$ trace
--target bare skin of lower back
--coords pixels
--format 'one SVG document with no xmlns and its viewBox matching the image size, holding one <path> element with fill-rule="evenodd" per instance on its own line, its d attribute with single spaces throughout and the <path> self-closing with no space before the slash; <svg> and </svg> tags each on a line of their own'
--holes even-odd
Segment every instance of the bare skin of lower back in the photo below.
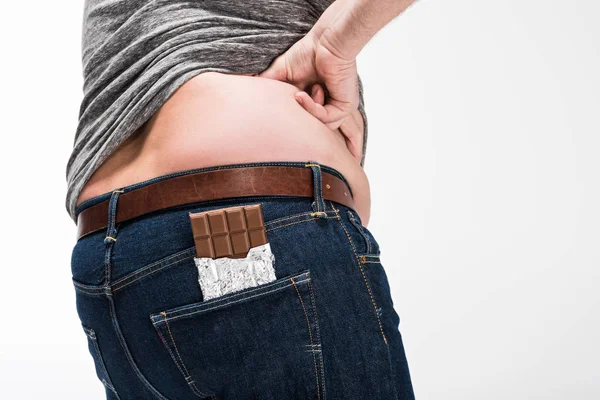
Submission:
<svg viewBox="0 0 600 400">
<path fill-rule="evenodd" d="M 252 76 L 223 74 L 214 72 L 205 72 L 189 80 L 179 88 L 150 120 L 129 138 L 97 169 L 81 192 L 77 204 L 97 195 L 108 192 L 118 187 L 128 185 L 166 174 L 196 168 L 239 163 L 269 161 L 315 161 L 334 168 L 341 172 L 348 181 L 354 196 L 355 207 L 364 225 L 368 223 L 370 212 L 370 191 L 368 179 L 359 163 L 347 149 L 345 140 L 340 130 L 332 130 L 304 110 L 296 101 L 293 96 L 298 89 L 288 83 Z M 353 117 L 362 129 L 363 122 L 357 110 Z"/>
</svg>

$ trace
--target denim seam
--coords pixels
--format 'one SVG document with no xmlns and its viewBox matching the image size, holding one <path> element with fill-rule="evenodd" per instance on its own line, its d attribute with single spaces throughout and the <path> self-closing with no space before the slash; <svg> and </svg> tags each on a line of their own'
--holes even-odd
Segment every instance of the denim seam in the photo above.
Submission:
<svg viewBox="0 0 600 400">
<path fill-rule="evenodd" d="M 84 326 L 84 330 L 89 339 L 91 340 L 94 346 L 98 360 L 104 374 L 105 379 L 101 379 L 101 381 L 104 385 L 106 387 L 114 393 L 116 397 L 120 400 L 120 397 L 116 391 L 115 387 L 112 384 L 112 382 L 107 370 L 101 353 L 97 341 L 97 336 L 92 328 L 88 328 Z"/>
<path fill-rule="evenodd" d="M 102 357 L 100 351 L 98 344 L 96 340 L 93 340 L 94 345 L 98 354 L 98 356 L 100 359 L 101 366 L 104 372 L 106 379 L 105 379 L 102 379 L 102 383 L 110 390 L 119 398 L 119 397 L 113 385 L 106 380 L 110 380 L 110 378 L 107 370 Z"/>
<path fill-rule="evenodd" d="M 370 260 L 367 262 L 366 257 L 375 258 L 379 259 L 379 254 L 363 255 L 359 258 L 354 245 L 348 232 L 341 219 L 338 214 L 338 220 L 346 235 L 354 253 L 364 281 L 370 296 L 371 300 L 383 339 L 386 346 L 386 352 L 389 369 L 389 382 L 395 399 L 398 399 L 397 389 L 395 385 L 391 366 L 392 360 L 391 358 L 390 347 L 384 332 L 378 308 L 369 284 L 369 281 L 367 277 L 361 261 L 363 261 L 370 263 L 374 262 Z M 363 233 L 362 228 L 359 233 Z"/>
<path fill-rule="evenodd" d="M 272 225 L 277 223 L 296 218 L 299 218 L 309 216 L 314 216 L 314 211 L 309 211 L 311 212 L 306 212 L 297 214 L 290 216 L 280 218 L 266 222 L 265 225 L 266 226 Z M 335 212 L 330 212 L 327 214 L 334 214 L 333 216 L 335 216 Z"/>
<path fill-rule="evenodd" d="M 266 232 L 272 231 L 275 230 L 297 224 L 307 222 L 313 221 L 321 219 L 328 219 L 337 218 L 332 216 L 330 217 L 326 217 L 322 218 L 314 217 L 312 218 L 294 222 L 280 226 L 275 227 L 270 229 L 267 229 Z"/>
<path fill-rule="evenodd" d="M 113 282 L 112 282 L 111 286 L 116 286 L 124 281 L 132 278 L 144 271 L 148 269 L 166 262 L 170 260 L 175 257 L 188 255 L 187 253 L 193 252 L 195 249 L 195 247 L 191 247 L 184 250 L 177 252 L 150 264 L 140 268 L 125 276 Z"/>
<path fill-rule="evenodd" d="M 104 286 L 87 285 L 74 281 L 73 282 L 74 285 L 87 290 L 103 290 L 104 288 Z"/>
<path fill-rule="evenodd" d="M 181 359 L 172 335 L 169 328 L 168 332 L 171 338 L 171 342 L 176 350 L 178 354 L 181 361 L 181 366 L 179 361 L 176 358 L 167 342 L 164 338 L 159 329 L 156 329 L 158 334 L 165 347 L 169 353 L 175 364 L 183 376 L 186 382 L 190 388 L 197 396 L 202 397 L 208 397 L 212 399 L 216 399 L 214 395 L 207 395 L 202 392 L 197 388 L 193 379 L 187 372 L 187 370 Z"/>
<path fill-rule="evenodd" d="M 124 284 L 119 286 L 115 285 L 114 289 L 113 287 L 113 292 L 115 292 L 131 284 L 136 282 L 141 279 L 146 277 L 154 273 L 162 270 L 168 267 L 170 267 L 186 260 L 192 259 L 194 256 L 193 254 L 188 256 L 172 262 L 162 266 L 147 273 L 140 276 L 138 276 L 134 279 Z"/>
<path fill-rule="evenodd" d="M 117 397 L 118 395 L 114 387 L 104 379 L 103 378 L 102 382 L 106 388 L 107 387 L 110 391 L 111 390 Z"/>
<path fill-rule="evenodd" d="M 107 294 L 104 292 L 95 293 L 93 292 L 88 292 L 79 288 L 75 287 L 76 291 L 77 291 L 84 294 L 91 296 L 99 296 Z"/>
<path fill-rule="evenodd" d="M 98 286 L 100 285 L 85 285 L 76 281 L 73 277 L 72 280 L 75 290 L 89 295 L 102 295 L 106 294 L 106 295 L 110 296 L 112 295 L 106 285 Z"/>
<path fill-rule="evenodd" d="M 135 362 L 127 345 L 123 336 L 122 331 L 118 322 L 115 305 L 111 295 L 109 296 L 110 310 L 111 318 L 113 323 L 113 327 L 116 335 L 119 341 L 124 353 L 131 367 L 144 386 L 157 398 L 164 400 L 168 400 L 165 396 L 160 393 L 147 379 L 142 373 L 139 368 Z"/>
<path fill-rule="evenodd" d="M 316 309 L 315 301 L 313 292 L 309 281 L 307 284 L 310 296 L 311 303 L 313 310 L 313 316 L 315 323 L 315 328 L 318 342 L 321 349 L 321 340 L 319 329 L 318 317 Z M 323 395 L 323 399 L 325 400 L 326 395 L 325 386 L 325 381 L 323 365 L 323 357 L 322 352 L 319 348 L 319 362 L 320 366 L 321 382 Z"/>
<path fill-rule="evenodd" d="M 295 274 L 277 279 L 258 286 L 250 287 L 240 291 L 230 293 L 224 296 L 217 297 L 212 299 L 183 306 L 157 313 L 152 314 L 151 318 L 153 322 L 160 322 L 161 320 L 156 321 L 156 317 L 161 316 L 165 313 L 174 316 L 184 311 L 199 307 L 203 307 L 207 304 L 218 304 L 240 296 L 252 293 L 284 284 L 287 280 L 287 278 L 292 277 L 296 278 L 307 273 L 304 271 Z"/>
<path fill-rule="evenodd" d="M 170 326 L 167 320 L 165 320 L 165 324 L 175 350 L 177 355 L 178 356 L 184 371 L 185 371 L 185 378 L 189 385 L 193 387 L 203 396 L 204 396 L 206 395 L 201 393 L 195 386 L 195 384 L 193 380 L 188 380 L 188 377 L 192 377 L 191 376 L 185 365 L 174 340 L 173 335 L 171 331 Z"/>
<path fill-rule="evenodd" d="M 193 258 L 195 251 L 195 246 L 194 246 L 166 257 L 141 268 L 111 283 L 112 290 L 117 291 L 132 283 L 153 273 L 183 261 Z M 307 212 L 292 216 L 270 221 L 264 225 L 267 226 L 282 222 L 290 219 L 306 217 L 314 213 L 312 212 Z M 265 231 L 267 232 L 290 226 L 295 224 L 317 220 L 319 218 L 308 218 L 303 220 L 290 223 L 268 229 Z M 106 287 L 95 287 L 74 282 L 75 285 L 87 290 L 98 291 L 104 291 Z M 160 265 L 178 257 L 185 257 L 169 263 L 165 265 Z M 337 218 L 335 214 L 325 217 L 328 219 Z M 143 274 L 142 273 L 151 268 L 156 268 L 149 273 Z M 95 293 L 91 293 L 75 288 L 84 293 L 94 295 Z M 124 284 L 121 284 L 128 280 L 132 280 Z M 104 294 L 102 293 L 96 293 L 99 295 Z"/>
<path fill-rule="evenodd" d="M 387 339 L 384 333 L 382 324 L 378 313 L 378 309 L 365 273 L 353 242 L 352 242 L 351 238 L 338 213 L 338 221 L 340 225 L 344 231 L 354 254 L 368 292 L 374 309 L 375 314 L 384 343 L 388 345 Z"/>
<path fill-rule="evenodd" d="M 365 241 L 367 246 L 366 252 L 367 254 L 371 254 L 372 253 L 371 246 L 371 242 L 366 234 L 362 228 L 361 224 L 355 219 L 354 215 L 351 211 L 347 211 L 349 218 L 351 222 L 359 232 Z"/>
<path fill-rule="evenodd" d="M 297 214 L 290 216 L 283 217 L 273 220 L 266 222 L 265 223 L 265 227 L 281 222 L 296 218 L 299 218 L 311 215 L 314 212 L 310 211 L 312 212 L 306 212 Z"/>
<path fill-rule="evenodd" d="M 257 293 L 253 295 L 249 296 L 245 296 L 237 300 L 227 302 L 216 305 L 213 307 L 203 308 L 199 310 L 177 315 L 171 317 L 167 317 L 165 312 L 160 314 L 163 315 L 163 319 L 157 321 L 154 319 L 152 319 L 153 323 L 155 326 L 163 322 L 167 323 L 169 321 L 202 313 L 225 307 L 234 304 L 238 303 L 243 302 L 250 299 L 264 296 L 284 289 L 293 285 L 291 283 L 283 286 L 277 286 L 273 289 L 268 291 L 263 291 L 261 290 Z M 310 278 L 305 278 L 307 279 L 295 282 L 298 284 L 310 280 Z M 195 304 L 197 305 L 190 306 L 190 308 L 195 307 L 200 307 L 204 304 Z M 264 287 L 260 286 L 259 289 L 264 289 Z M 249 292 L 245 292 L 241 294 L 246 294 Z"/>
<path fill-rule="evenodd" d="M 169 344 L 165 339 L 161 332 L 160 333 L 160 329 L 156 329 L 156 331 L 158 335 L 163 343 L 164 346 L 173 360 L 175 364 L 179 370 L 186 380 L 187 381 L 186 375 L 184 371 L 183 371 L 179 362 L 176 358 L 171 349 Z"/>
<path fill-rule="evenodd" d="M 93 338 L 95 337 L 95 332 L 90 328 L 86 328 L 85 326 L 83 327 L 84 331 L 88 337 Z"/>
<path fill-rule="evenodd" d="M 131 368 L 144 387 L 156 398 L 163 400 L 168 399 L 154 387 L 142 373 L 134 359 L 125 340 L 124 336 L 119 323 L 115 304 L 112 297 L 112 293 L 110 285 L 111 281 L 113 249 L 116 241 L 116 237 L 119 230 L 116 221 L 117 210 L 119 195 L 125 191 L 121 189 L 116 189 L 111 192 L 108 216 L 108 224 L 106 234 L 107 236 L 104 241 L 106 245 L 104 261 L 105 265 L 105 290 L 109 305 L 109 313 L 113 326 L 114 332 L 117 338 L 125 356 Z M 112 240 L 106 240 L 112 235 Z"/>
<path fill-rule="evenodd" d="M 311 327 L 309 318 L 303 301 L 297 286 L 293 278 L 290 279 L 295 289 L 299 299 L 306 320 L 309 336 L 310 344 L 312 348 L 315 344 L 313 340 Z M 316 357 L 314 350 L 311 348 L 311 352 L 313 356 L 313 359 L 315 371 L 316 386 L 317 390 L 318 400 L 321 398 L 320 392 L 319 377 L 317 364 Z M 309 294 L 310 296 L 310 291 Z"/>
<path fill-rule="evenodd" d="M 188 384 L 192 389 L 196 395 L 206 398 L 211 399 L 216 399 L 216 396 L 212 394 L 209 395 L 202 392 L 198 389 L 192 377 L 190 375 L 189 379 L 186 380 Z"/>
</svg>

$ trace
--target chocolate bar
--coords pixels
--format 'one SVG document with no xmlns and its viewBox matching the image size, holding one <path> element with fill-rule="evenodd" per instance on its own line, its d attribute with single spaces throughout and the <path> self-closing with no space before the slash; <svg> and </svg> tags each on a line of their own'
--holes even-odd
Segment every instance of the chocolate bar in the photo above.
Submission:
<svg viewBox="0 0 600 400">
<path fill-rule="evenodd" d="M 196 256 L 216 259 L 221 257 L 236 258 L 243 258 L 247 256 L 249 249 L 266 244 L 267 240 L 261 204 L 231 207 L 202 212 L 189 214 L 196 248 Z"/>
</svg>

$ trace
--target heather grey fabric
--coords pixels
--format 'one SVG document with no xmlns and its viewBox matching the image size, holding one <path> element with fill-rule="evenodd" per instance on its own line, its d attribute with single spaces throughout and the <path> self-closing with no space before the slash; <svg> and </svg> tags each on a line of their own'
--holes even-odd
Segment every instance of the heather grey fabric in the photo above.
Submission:
<svg viewBox="0 0 600 400">
<path fill-rule="evenodd" d="M 83 95 L 73 149 L 66 168 L 67 184 L 66 208 L 74 221 L 77 197 L 92 174 L 112 152 L 158 110 L 174 91 L 193 76 L 206 71 L 243 74 L 262 72 L 280 54 L 305 35 L 332 1 L 328 0 L 136 0 L 85 0 L 82 39 L 82 59 L 84 82 Z M 367 122 L 364 107 L 362 83 L 359 78 L 360 103 L 359 108 L 365 121 L 365 134 L 361 164 L 363 165 L 367 139 Z"/>
</svg>

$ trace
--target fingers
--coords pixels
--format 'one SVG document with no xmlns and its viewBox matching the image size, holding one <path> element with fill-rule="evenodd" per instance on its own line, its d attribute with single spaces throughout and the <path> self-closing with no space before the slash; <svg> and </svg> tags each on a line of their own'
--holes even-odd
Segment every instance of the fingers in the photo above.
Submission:
<svg viewBox="0 0 600 400">
<path fill-rule="evenodd" d="M 362 159 L 363 131 L 363 126 L 359 126 L 359 122 L 354 116 L 355 114 L 360 113 L 357 108 L 349 117 L 344 119 L 340 127 L 340 130 L 344 136 L 346 140 L 346 145 L 354 159 L 359 163 Z"/>
<path fill-rule="evenodd" d="M 327 112 L 322 104 L 324 101 L 324 96 L 322 102 L 317 102 L 304 91 L 300 91 L 295 94 L 295 98 L 298 103 L 308 112 L 318 119 L 321 120 L 327 116 Z M 319 99 L 318 93 L 315 97 Z"/>
<path fill-rule="evenodd" d="M 311 94 L 311 98 L 312 98 L 314 102 L 319 104 L 324 105 L 325 101 L 325 92 L 321 84 L 314 84 L 312 87 Z"/>
<path fill-rule="evenodd" d="M 295 99 L 305 110 L 325 124 L 332 130 L 338 129 L 344 117 L 345 113 L 328 104 L 324 104 L 324 95 L 319 93 L 319 89 L 315 89 L 315 94 L 314 98 L 304 91 L 300 91 L 295 94 Z"/>
<path fill-rule="evenodd" d="M 316 89 L 315 98 L 311 97 L 307 92 L 300 91 L 295 94 L 296 101 L 308 112 L 325 124 L 332 130 L 339 128 L 344 118 L 345 118 L 350 114 L 347 110 L 338 108 L 335 104 L 323 104 L 324 100 L 324 95 L 322 100 L 318 89 Z"/>
<path fill-rule="evenodd" d="M 286 54 L 282 54 L 276 58 L 266 70 L 262 72 L 257 76 L 270 79 L 285 81 L 288 80 L 288 71 L 289 71 L 287 63 Z"/>
<path fill-rule="evenodd" d="M 338 129 L 341 125 L 344 119 L 348 117 L 351 110 L 346 107 L 341 108 L 336 104 L 332 102 L 323 106 L 326 112 L 326 116 L 321 120 L 325 123 L 332 129 Z"/>
<path fill-rule="evenodd" d="M 354 109 L 353 112 L 348 115 L 338 123 L 337 122 L 326 124 L 332 130 L 339 128 L 345 139 L 347 147 L 353 158 L 360 164 L 362 156 L 363 127 L 359 125 L 355 114 L 359 113 L 358 109 Z M 325 93 L 323 87 L 319 84 L 313 84 L 310 95 L 304 91 L 300 91 L 295 94 L 295 98 L 302 107 L 313 116 L 322 121 L 329 118 L 330 114 L 327 109 L 327 105 L 324 105 L 325 99 Z"/>
</svg>

